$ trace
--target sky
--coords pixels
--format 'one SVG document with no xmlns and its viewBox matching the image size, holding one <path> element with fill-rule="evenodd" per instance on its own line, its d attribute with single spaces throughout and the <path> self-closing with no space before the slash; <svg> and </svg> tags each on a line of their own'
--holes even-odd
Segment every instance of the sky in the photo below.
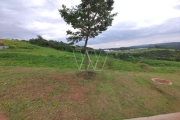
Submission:
<svg viewBox="0 0 180 120">
<path fill-rule="evenodd" d="M 114 19 L 112 26 L 109 26 L 107 30 L 93 39 L 89 39 L 88 44 L 89 47 L 97 48 L 112 48 L 125 47 L 137 45 L 148 44 L 160 43 L 171 42 L 180 42 L 180 0 L 114 0 L 114 8 L 112 14 L 118 12 L 118 14 Z M 6 38 L 10 38 L 24 40 L 28 40 L 32 38 L 36 38 L 38 34 L 39 35 L 48 40 L 53 40 L 67 42 L 66 37 L 66 31 L 72 27 L 66 24 L 60 15 L 58 9 L 61 9 L 63 4 L 70 8 L 72 6 L 77 5 L 82 1 L 78 0 L 0 0 L 0 39 Z M 77 44 L 79 45 L 84 45 L 84 41 Z"/>
</svg>

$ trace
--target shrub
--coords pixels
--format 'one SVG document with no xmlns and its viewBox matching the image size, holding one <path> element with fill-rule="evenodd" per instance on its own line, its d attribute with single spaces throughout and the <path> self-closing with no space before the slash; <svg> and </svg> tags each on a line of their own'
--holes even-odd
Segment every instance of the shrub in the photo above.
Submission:
<svg viewBox="0 0 180 120">
<path fill-rule="evenodd" d="M 142 63 L 138 66 L 142 67 L 140 68 L 147 71 L 152 71 L 152 69 L 148 64 Z"/>
</svg>

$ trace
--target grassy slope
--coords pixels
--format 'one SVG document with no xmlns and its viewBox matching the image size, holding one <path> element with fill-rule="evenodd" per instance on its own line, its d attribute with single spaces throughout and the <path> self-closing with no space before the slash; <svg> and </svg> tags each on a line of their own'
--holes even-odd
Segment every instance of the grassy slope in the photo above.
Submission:
<svg viewBox="0 0 180 120">
<path fill-rule="evenodd" d="M 0 50 L 0 58 L 1 56 L 0 62 L 0 66 L 16 66 L 27 67 L 31 67 L 52 68 L 56 68 L 64 70 L 65 69 L 77 69 L 77 65 L 75 60 L 74 57 L 73 53 L 68 52 L 64 51 L 60 51 L 50 48 L 41 47 L 24 42 L 16 41 L 12 41 L 4 40 L 3 43 L 8 46 L 10 46 L 10 49 L 8 49 Z M 75 53 L 75 54 L 77 58 L 78 64 L 80 64 L 82 57 L 79 53 Z M 91 55 L 90 54 L 93 63 L 95 63 L 95 56 Z M 103 56 L 99 63 L 101 65 L 103 64 L 103 60 L 106 58 L 104 57 Z M 90 68 L 92 69 L 91 65 Z M 84 66 L 81 67 L 84 68 Z"/>
<path fill-rule="evenodd" d="M 73 59 L 72 53 L 67 52 L 63 52 L 49 48 L 46 48 L 33 45 L 29 44 L 25 42 L 13 41 L 9 41 L 7 40 L 2 42 L 6 45 L 10 46 L 10 49 L 1 50 L 0 53 L 1 58 L 0 62 L 0 66 L 15 66 L 38 67 L 50 67 L 62 69 L 69 68 L 75 68 L 77 64 L 73 64 L 72 58 Z"/>
<path fill-rule="evenodd" d="M 54 49 L 40 47 L 28 44 L 24 42 L 10 41 L 3 41 L 4 43 L 12 46 L 13 48 L 0 51 L 0 104 L 0 110 L 3 111 L 10 120 L 23 119 L 36 119 L 40 120 L 58 119 L 103 119 L 121 119 L 144 116 L 155 115 L 165 113 L 176 112 L 180 111 L 180 94 L 179 67 L 177 62 L 157 61 L 153 61 L 143 60 L 139 63 L 131 63 L 112 59 L 108 59 L 105 72 L 97 72 L 97 77 L 91 80 L 85 80 L 76 76 L 77 70 L 72 53 L 54 50 Z M 157 77 L 167 79 L 173 83 L 172 87 L 155 83 L 150 80 L 154 77 Z"/>
<path fill-rule="evenodd" d="M 73 55 L 73 53 L 62 51 L 55 50 L 51 48 L 48 48 L 36 46 L 25 42 L 13 41 L 9 41 L 7 40 L 2 42 L 5 44 L 10 46 L 10 49 L 0 50 L 0 58 L 1 56 L 0 62 L 0 66 L 13 66 L 30 67 L 34 67 L 39 68 L 37 67 L 46 68 L 57 68 L 62 70 L 69 69 L 77 69 L 77 65 Z M 108 58 L 106 64 L 105 69 L 115 70 L 130 71 L 135 71 L 160 72 L 167 73 L 172 72 L 172 73 L 176 72 L 179 73 L 180 69 L 180 63 L 178 62 L 163 61 L 143 59 L 139 61 L 135 61 L 134 63 L 128 62 L 123 61 L 110 58 Z M 82 58 L 80 54 L 76 53 L 78 63 L 80 63 Z M 93 63 L 95 60 L 95 56 L 91 56 Z M 105 58 L 106 57 L 102 57 L 100 64 L 101 63 L 102 66 L 102 62 Z"/>
</svg>

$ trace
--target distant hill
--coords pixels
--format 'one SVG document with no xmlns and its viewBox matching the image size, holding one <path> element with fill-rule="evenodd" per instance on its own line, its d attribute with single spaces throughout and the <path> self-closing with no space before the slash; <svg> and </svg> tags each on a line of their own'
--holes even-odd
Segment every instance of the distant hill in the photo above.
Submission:
<svg viewBox="0 0 180 120">
<path fill-rule="evenodd" d="M 169 42 L 171 43 L 166 43 L 152 44 L 141 45 L 128 47 L 113 48 L 107 48 L 110 50 L 126 50 L 131 49 L 146 48 L 164 48 L 171 49 L 180 50 L 180 42 Z"/>
<path fill-rule="evenodd" d="M 163 48 L 176 49 L 180 50 L 180 42 L 171 42 L 169 43 L 164 43 L 154 44 L 142 45 L 136 46 L 132 46 L 132 48 Z"/>
</svg>

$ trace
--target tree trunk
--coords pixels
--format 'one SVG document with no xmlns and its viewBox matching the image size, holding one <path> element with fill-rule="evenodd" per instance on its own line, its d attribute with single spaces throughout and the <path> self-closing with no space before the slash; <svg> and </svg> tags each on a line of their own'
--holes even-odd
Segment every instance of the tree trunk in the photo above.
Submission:
<svg viewBox="0 0 180 120">
<path fill-rule="evenodd" d="M 89 62 L 88 53 L 87 45 L 88 41 L 88 36 L 86 36 L 85 45 L 84 44 L 85 56 L 85 75 L 87 79 L 89 77 L 88 72 L 88 66 Z"/>
</svg>

